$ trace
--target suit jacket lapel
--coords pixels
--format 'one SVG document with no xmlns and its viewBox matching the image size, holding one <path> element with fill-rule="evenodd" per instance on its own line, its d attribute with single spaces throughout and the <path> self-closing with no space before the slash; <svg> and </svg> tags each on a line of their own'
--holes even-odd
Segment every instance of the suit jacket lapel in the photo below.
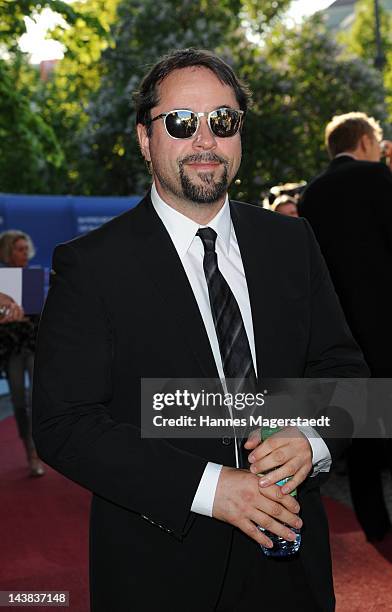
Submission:
<svg viewBox="0 0 392 612">
<path fill-rule="evenodd" d="M 161 298 L 163 307 L 178 324 L 179 330 L 193 353 L 205 378 L 219 378 L 209 341 L 199 309 L 191 287 L 175 248 L 167 231 L 153 208 L 149 194 L 133 212 L 131 229 L 132 253 L 137 256 L 146 275 L 156 287 Z M 253 215 L 247 214 L 249 206 L 230 201 L 231 215 L 239 245 L 248 287 L 254 332 L 257 367 L 259 376 L 268 377 L 279 369 L 278 354 L 276 350 L 276 327 L 267 323 L 276 309 L 277 280 L 269 263 L 270 253 L 274 251 L 268 231 L 263 231 L 263 223 L 254 224 Z"/>
<path fill-rule="evenodd" d="M 145 270 L 146 277 L 154 283 L 161 297 L 163 307 L 178 324 L 178 333 L 183 335 L 186 342 L 196 358 L 204 377 L 209 378 L 217 378 L 218 374 L 205 327 L 194 294 L 176 250 L 166 229 L 154 209 L 148 194 L 134 212 L 132 227 L 132 245 L 134 254 L 139 258 L 140 264 Z"/>
</svg>

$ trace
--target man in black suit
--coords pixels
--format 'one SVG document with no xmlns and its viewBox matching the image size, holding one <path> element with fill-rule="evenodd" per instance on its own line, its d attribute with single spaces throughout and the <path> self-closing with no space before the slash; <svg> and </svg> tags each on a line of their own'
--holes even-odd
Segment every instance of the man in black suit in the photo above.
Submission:
<svg viewBox="0 0 392 612">
<path fill-rule="evenodd" d="M 151 190 L 137 207 L 93 232 L 55 249 L 52 282 L 42 319 L 37 349 L 34 392 L 34 435 L 41 456 L 57 470 L 94 492 L 91 513 L 91 598 L 93 611 L 239 612 L 262 603 L 264 610 L 333 611 L 334 603 L 327 525 L 318 487 L 343 441 L 321 439 L 315 431 L 295 432 L 291 439 L 275 437 L 274 449 L 263 458 L 252 442 L 246 444 L 253 457 L 252 470 L 239 470 L 237 438 L 151 440 L 140 436 L 140 387 L 142 378 L 189 378 L 267 377 L 354 377 L 366 374 L 366 366 L 345 322 L 309 224 L 227 199 L 227 191 L 241 162 L 241 128 L 247 105 L 247 92 L 228 65 L 209 52 L 182 49 L 164 58 L 146 75 L 136 99 L 139 146 L 155 180 Z M 271 542 L 255 525 L 259 525 L 288 540 L 295 537 L 289 528 L 303 524 L 300 555 L 281 564 L 263 555 L 260 546 Z M 263 488 L 255 472 L 280 467 L 280 475 L 294 476 L 287 489 L 298 487 L 298 501 L 273 483 Z"/>
<path fill-rule="evenodd" d="M 388 166 L 380 162 L 383 144 L 387 158 L 391 156 L 391 143 L 382 141 L 382 130 L 377 122 L 363 113 L 354 112 L 334 117 L 326 128 L 326 145 L 332 161 L 326 171 L 312 181 L 303 194 L 298 213 L 309 221 L 316 235 L 353 335 L 361 347 L 373 378 L 388 378 L 392 376 L 391 354 L 392 340 L 392 327 L 391 323 L 392 301 L 390 286 L 392 263 L 392 173 Z M 369 540 L 381 540 L 390 528 L 390 521 L 383 497 L 380 466 L 380 450 L 384 446 L 379 439 L 355 439 L 348 453 L 349 476 L 353 502 L 359 520 Z M 376 423 L 375 415 L 370 415 L 369 425 Z"/>
</svg>

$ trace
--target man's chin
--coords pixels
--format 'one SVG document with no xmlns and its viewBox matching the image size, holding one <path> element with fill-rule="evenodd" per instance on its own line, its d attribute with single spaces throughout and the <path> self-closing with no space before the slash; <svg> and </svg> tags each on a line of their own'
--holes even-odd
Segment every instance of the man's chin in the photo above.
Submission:
<svg viewBox="0 0 392 612">
<path fill-rule="evenodd" d="M 186 168 L 183 174 L 188 180 L 194 184 L 208 184 L 212 182 L 218 182 L 222 179 L 223 173 L 219 165 L 214 167 L 203 169 L 190 168 Z"/>
<path fill-rule="evenodd" d="M 190 201 L 198 205 L 212 205 L 221 200 L 226 194 L 228 188 L 227 173 L 226 169 L 217 166 L 216 170 L 201 170 L 195 171 L 182 168 L 180 172 L 181 187 L 185 198 Z"/>
<path fill-rule="evenodd" d="M 227 185 L 217 184 L 213 184 L 208 186 L 204 183 L 200 184 L 193 183 L 183 187 L 183 192 L 185 197 L 190 201 L 200 205 L 211 205 L 219 201 L 225 196 L 227 189 Z"/>
</svg>

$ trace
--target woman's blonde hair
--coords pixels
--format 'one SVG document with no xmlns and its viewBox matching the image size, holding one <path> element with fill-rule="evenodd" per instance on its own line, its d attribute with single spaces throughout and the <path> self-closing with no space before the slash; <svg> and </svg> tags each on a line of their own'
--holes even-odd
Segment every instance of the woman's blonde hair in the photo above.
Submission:
<svg viewBox="0 0 392 612">
<path fill-rule="evenodd" d="M 8 230 L 0 233 L 0 262 L 5 264 L 9 264 L 11 257 L 13 248 L 16 242 L 20 239 L 25 240 L 28 244 L 28 259 L 32 259 L 34 256 L 36 251 L 32 240 L 28 234 L 19 230 Z"/>
</svg>

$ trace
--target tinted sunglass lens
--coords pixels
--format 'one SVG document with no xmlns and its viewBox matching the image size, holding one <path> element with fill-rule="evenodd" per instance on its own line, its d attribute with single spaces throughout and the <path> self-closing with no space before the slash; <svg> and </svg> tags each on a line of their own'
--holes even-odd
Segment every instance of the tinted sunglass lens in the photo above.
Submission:
<svg viewBox="0 0 392 612">
<path fill-rule="evenodd" d="M 219 109 L 210 115 L 210 123 L 211 129 L 216 136 L 221 137 L 228 137 L 232 136 L 236 134 L 240 126 L 241 122 L 241 113 L 233 109 Z"/>
<path fill-rule="evenodd" d="M 180 139 L 189 138 L 195 134 L 198 124 L 198 116 L 189 111 L 175 111 L 168 114 L 165 121 L 167 130 L 171 137 Z"/>
</svg>

